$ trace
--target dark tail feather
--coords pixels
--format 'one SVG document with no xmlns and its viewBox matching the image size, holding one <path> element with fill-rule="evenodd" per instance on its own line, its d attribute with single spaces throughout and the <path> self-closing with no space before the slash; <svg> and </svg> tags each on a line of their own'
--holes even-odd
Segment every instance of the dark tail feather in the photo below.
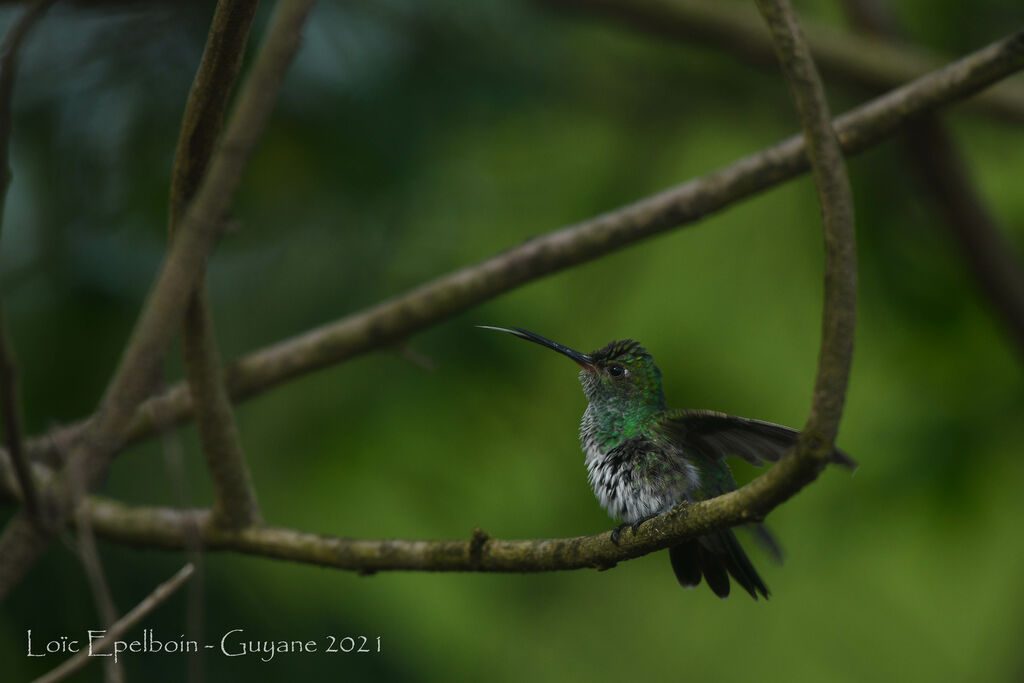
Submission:
<svg viewBox="0 0 1024 683">
<path fill-rule="evenodd" d="M 768 589 L 745 553 L 731 529 L 701 538 L 700 541 L 708 545 L 711 550 L 737 582 L 756 600 L 759 592 L 766 600 L 769 596 Z"/>
<path fill-rule="evenodd" d="M 730 574 L 756 601 L 758 594 L 767 599 L 770 593 L 745 553 L 731 530 L 720 532 L 682 543 L 669 549 L 671 563 L 678 581 L 683 587 L 691 587 L 699 584 L 702 575 L 713 592 L 721 598 L 728 597 L 730 590 Z"/>
<path fill-rule="evenodd" d="M 719 598 L 727 598 L 730 592 L 730 583 L 727 571 L 727 564 L 716 554 L 698 542 L 702 573 L 709 587 Z"/>
<path fill-rule="evenodd" d="M 695 541 L 688 541 L 669 548 L 670 559 L 675 575 L 681 586 L 688 588 L 695 587 L 700 583 L 702 574 L 699 552 L 699 544 Z"/>
</svg>

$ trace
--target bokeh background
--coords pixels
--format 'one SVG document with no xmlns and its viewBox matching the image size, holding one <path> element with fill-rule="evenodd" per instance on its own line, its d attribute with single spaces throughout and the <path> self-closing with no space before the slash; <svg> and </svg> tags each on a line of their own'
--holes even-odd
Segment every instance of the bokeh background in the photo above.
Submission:
<svg viewBox="0 0 1024 683">
<path fill-rule="evenodd" d="M 663 552 L 610 570 L 531 575 L 387 573 L 370 577 L 252 557 L 213 553 L 205 558 L 199 620 L 206 643 L 237 627 L 260 641 L 380 635 L 384 652 L 365 655 L 279 655 L 273 659 L 139 655 L 125 661 L 128 680 L 179 681 L 198 669 L 213 680 L 373 680 L 1010 681 L 1024 678 L 1024 391 L 1021 358 L 972 280 L 940 214 L 907 164 L 902 143 L 890 140 L 849 162 L 858 215 L 861 291 L 856 357 L 840 445 L 862 462 L 855 475 L 832 469 L 767 519 L 787 550 L 783 567 L 750 550 L 774 596 L 767 602 L 678 589 Z M 716 48 L 661 39 L 606 21 L 509 0 L 359 1 L 319 5 L 236 205 L 237 232 L 223 239 L 210 265 L 209 286 L 222 351 L 229 359 L 340 317 L 537 235 L 710 171 L 795 132 L 794 114 L 780 77 Z M 572 364 L 539 348 L 473 328 L 474 324 L 522 325 L 586 351 L 623 336 L 642 340 L 661 365 L 671 406 L 711 408 L 799 426 L 807 416 L 819 337 L 822 249 L 814 186 L 804 177 L 680 230 L 527 285 L 416 335 L 404 347 L 371 353 L 288 384 L 238 406 L 238 420 L 265 518 L 276 525 L 354 537 L 466 538 L 475 525 L 503 539 L 593 534 L 613 527 L 590 493 L 575 432 L 584 404 Z M 91 413 L 119 356 L 164 251 L 169 172 L 181 113 L 212 11 L 208 3 L 95 4 L 96 8 L 57 5 L 25 47 L 16 93 L 11 187 L 3 229 L 0 275 L 8 323 L 20 364 L 27 431 L 35 434 Z M 79 637 L 100 625 L 82 568 L 66 543 L 58 543 L 0 610 L 2 679 L 26 681 L 58 663 L 25 657 L 26 634 Z M 1019 255 L 1024 241 L 1024 133 L 958 105 L 945 115 L 980 192 Z M 117 458 L 101 493 L 139 504 L 207 504 L 211 496 L 193 428 L 134 447 Z M 1020 25 L 1023 11 L 1007 0 L 964 3 L 900 0 L 893 7 L 911 40 L 950 57 L 976 49 Z M 118 607 L 126 611 L 183 563 L 184 555 L 99 545 Z M 189 596 L 182 591 L 145 621 L 160 638 L 176 639 L 187 631 Z M 797 2 L 804 17 L 845 28 L 842 10 L 829 0 Z M 871 94 L 829 83 L 833 108 L 843 111 Z M 168 382 L 181 376 L 177 349 L 166 365 Z M 76 680 L 100 680 L 102 667 L 94 665 Z M 172 464 L 184 459 L 184 486 Z M 0 522 L 16 508 L 0 503 Z M 736 466 L 742 482 L 757 472 Z"/>
</svg>

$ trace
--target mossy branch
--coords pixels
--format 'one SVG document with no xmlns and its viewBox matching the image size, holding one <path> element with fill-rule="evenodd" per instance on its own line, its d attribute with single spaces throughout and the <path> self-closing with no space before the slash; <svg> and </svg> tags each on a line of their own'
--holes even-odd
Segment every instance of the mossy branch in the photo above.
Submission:
<svg viewBox="0 0 1024 683">
<path fill-rule="evenodd" d="M 212 523 L 212 510 L 133 506 L 97 496 L 88 496 L 81 509 L 94 533 L 104 540 L 136 548 L 187 552 L 198 541 L 204 552 L 231 552 L 366 573 L 406 570 L 527 573 L 595 568 L 604 570 L 620 562 L 661 550 L 684 540 L 734 525 L 757 521 L 814 479 L 792 469 L 793 460 L 788 458 L 740 490 L 708 501 L 679 506 L 664 515 L 644 523 L 635 534 L 623 532 L 618 545 L 611 542 L 609 532 L 587 536 L 551 539 L 504 540 L 475 529 L 468 539 L 451 540 L 355 539 L 264 525 L 233 529 Z M 11 497 L 18 495 L 11 482 L 8 461 L 0 456 L 0 490 Z"/>
<path fill-rule="evenodd" d="M 617 563 L 661 550 L 684 540 L 738 524 L 756 522 L 816 478 L 817 469 L 799 464 L 795 458 L 785 458 L 757 479 L 738 490 L 711 500 L 678 506 L 665 515 L 644 523 L 635 534 L 623 532 L 618 545 L 612 543 L 608 532 L 588 536 L 552 539 L 508 540 L 493 537 L 477 528 L 468 539 L 450 540 L 354 539 L 263 525 L 234 529 L 213 524 L 211 510 L 132 506 L 97 496 L 88 496 L 82 508 L 94 533 L 105 540 L 141 549 L 188 551 L 198 542 L 205 551 L 231 552 L 366 573 L 397 570 L 502 572 L 523 573 L 584 569 L 608 569 Z M 8 460 L 0 453 L 0 491 L 12 499 L 18 496 Z M 49 476 L 47 467 L 35 464 L 37 477 L 44 480 Z"/>
</svg>

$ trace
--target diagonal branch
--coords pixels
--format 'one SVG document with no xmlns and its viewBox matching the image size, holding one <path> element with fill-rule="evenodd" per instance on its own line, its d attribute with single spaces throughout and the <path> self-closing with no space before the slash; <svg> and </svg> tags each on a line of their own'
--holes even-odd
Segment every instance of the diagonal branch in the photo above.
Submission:
<svg viewBox="0 0 1024 683">
<path fill-rule="evenodd" d="M 185 317 L 183 346 L 186 372 L 191 397 L 196 408 L 199 436 L 215 491 L 213 523 L 231 526 L 242 526 L 260 521 L 260 514 L 229 397 L 223 381 L 220 359 L 204 277 L 200 277 Z M 250 27 L 256 10 L 256 0 L 222 0 L 217 4 L 204 53 L 187 101 L 172 174 L 169 219 L 169 233 L 172 239 L 183 212 L 194 195 L 214 149 L 228 100 L 242 63 Z"/>
<path fill-rule="evenodd" d="M 241 357 L 226 369 L 228 391 L 235 401 L 251 397 L 307 373 L 393 343 L 482 302 L 524 284 L 677 227 L 689 225 L 729 205 L 795 177 L 809 168 L 803 139 L 798 135 L 711 173 L 613 211 L 533 239 L 521 245 L 360 312 Z M 853 154 L 870 147 L 928 111 L 969 96 L 1024 67 L 1024 29 L 839 117 L 833 124 L 845 154 Z M 194 411 L 186 385 L 180 383 L 145 402 L 136 413 L 126 437 L 131 442 L 153 434 L 157 415 L 165 426 L 190 418 Z M 81 421 L 29 443 L 30 455 L 55 462 L 56 442 L 79 439 L 87 421 Z"/>
<path fill-rule="evenodd" d="M 114 646 L 115 642 L 121 639 L 150 613 L 175 593 L 192 575 L 194 568 L 190 563 L 185 565 L 169 579 L 159 585 L 145 598 L 106 631 L 105 635 L 87 648 L 82 650 L 46 674 L 36 679 L 35 683 L 54 683 L 65 679 L 83 668 L 96 657 L 108 652 Z"/>
<path fill-rule="evenodd" d="M 262 132 L 283 77 L 299 45 L 301 29 L 315 0 L 280 0 L 254 69 L 240 94 L 223 141 L 211 160 L 210 168 L 183 219 L 116 372 L 82 441 L 74 445 L 67 466 L 49 488 L 50 530 L 35 529 L 24 514 L 15 515 L 0 538 L 0 600 L 7 595 L 47 548 L 53 531 L 65 522 L 75 505 L 71 482 L 78 476 L 88 489 L 103 471 L 124 440 L 125 432 L 141 400 L 145 397 L 167 351 L 183 321 L 185 309 L 212 248 L 248 160 Z"/>
<path fill-rule="evenodd" d="M 118 611 L 105 574 L 87 511 L 85 506 L 79 506 L 74 517 L 77 534 L 77 551 L 93 595 L 103 628 L 109 628 L 118 621 Z M 119 661 L 107 660 L 105 664 L 105 683 L 122 683 L 125 677 Z"/>
</svg>

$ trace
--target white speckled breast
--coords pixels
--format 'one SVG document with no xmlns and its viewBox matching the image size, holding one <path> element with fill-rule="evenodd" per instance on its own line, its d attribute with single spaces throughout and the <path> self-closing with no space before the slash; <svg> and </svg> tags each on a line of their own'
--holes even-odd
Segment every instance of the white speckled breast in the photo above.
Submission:
<svg viewBox="0 0 1024 683">
<path fill-rule="evenodd" d="M 680 453 L 667 453 L 643 437 L 627 439 L 615 447 L 605 450 L 598 441 L 596 424 L 589 405 L 581 421 L 580 434 L 590 484 L 601 506 L 613 517 L 628 523 L 633 523 L 664 512 L 683 500 L 689 500 L 691 492 L 699 486 L 700 478 L 696 468 Z"/>
</svg>

